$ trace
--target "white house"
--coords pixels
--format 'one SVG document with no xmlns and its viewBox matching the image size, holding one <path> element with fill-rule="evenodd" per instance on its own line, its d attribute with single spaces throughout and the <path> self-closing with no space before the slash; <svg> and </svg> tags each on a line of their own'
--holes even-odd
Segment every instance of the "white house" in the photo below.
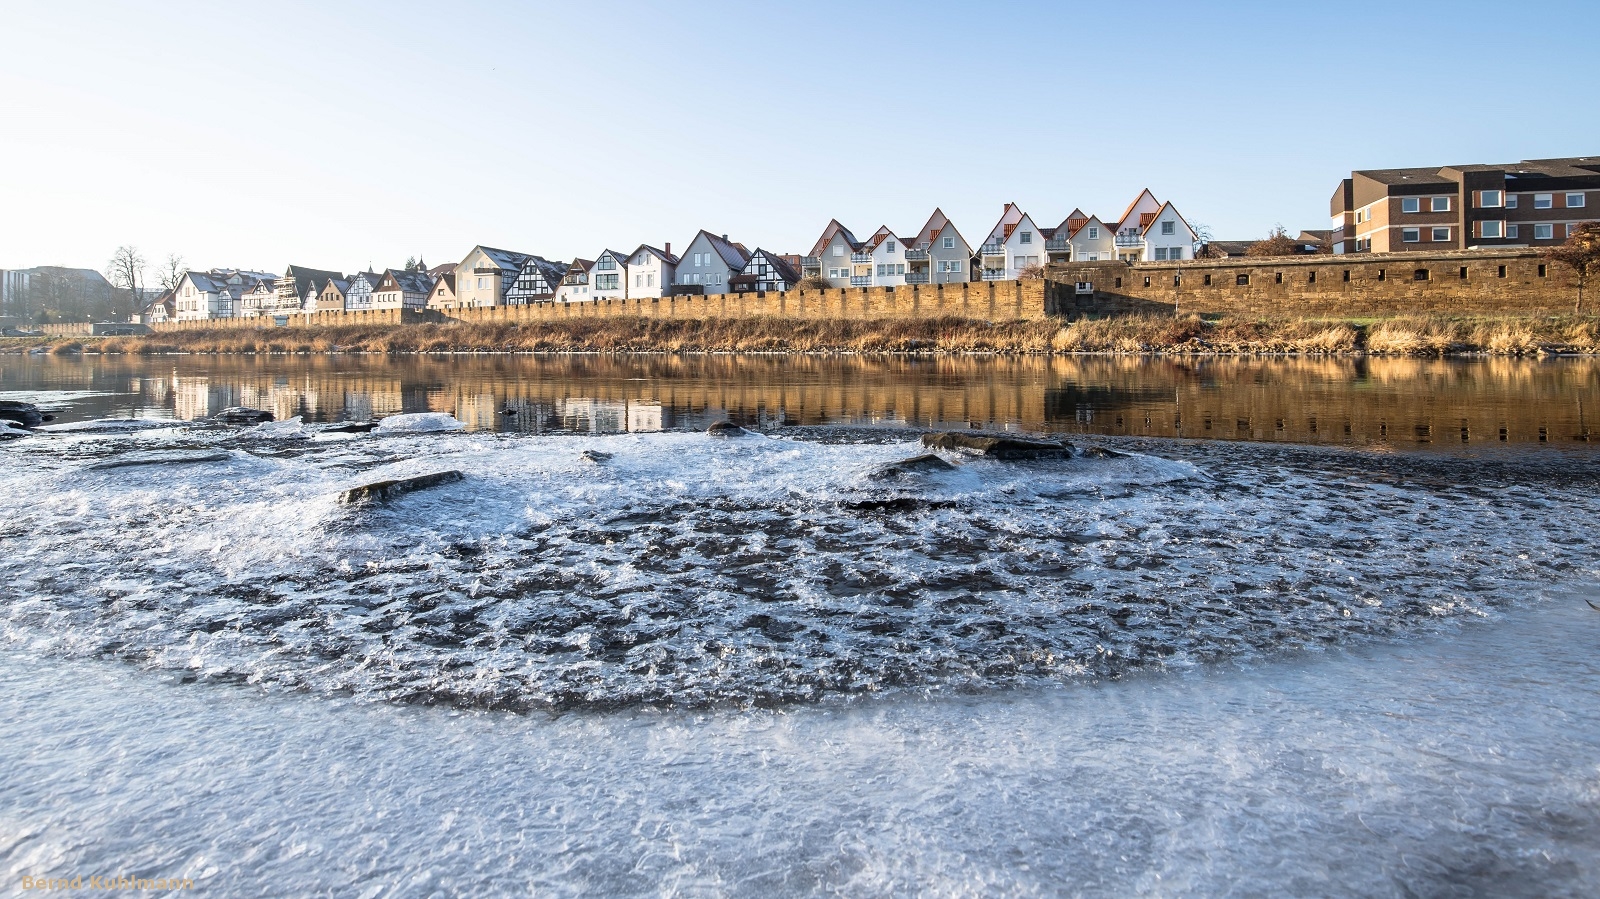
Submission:
<svg viewBox="0 0 1600 899">
<path fill-rule="evenodd" d="M 640 245 L 631 255 L 628 267 L 630 282 L 628 293 L 629 297 L 642 298 L 662 297 L 675 279 L 679 258 L 671 254 L 671 244 L 667 242 L 661 250 L 648 245 Z"/>
<path fill-rule="evenodd" d="M 904 242 L 884 226 L 864 242 L 851 260 L 866 263 L 868 280 L 866 286 L 903 286 L 906 282 L 907 267 Z M 857 278 L 853 277 L 851 283 L 856 286 Z"/>
<path fill-rule="evenodd" d="M 1027 214 L 1023 212 L 1013 203 L 1008 203 L 1000 219 L 985 240 L 980 250 L 983 280 L 1017 280 L 1025 269 L 1043 264 L 1046 258 L 1045 237 Z"/>
<path fill-rule="evenodd" d="M 186 271 L 174 288 L 172 315 L 179 321 L 229 318 L 241 313 L 239 298 L 262 282 L 274 285 L 277 278 L 276 274 L 226 269 L 214 269 L 207 271 Z"/>
<path fill-rule="evenodd" d="M 1192 259 L 1196 235 L 1194 231 L 1171 203 L 1163 204 L 1143 229 L 1141 235 L 1144 240 L 1141 261 L 1175 261 Z"/>
<path fill-rule="evenodd" d="M 524 264 L 513 284 L 506 294 L 505 301 L 507 305 L 526 305 L 554 301 L 568 266 L 564 264 L 552 262 L 537 256 L 530 256 Z M 435 296 L 443 296 L 437 283 L 434 288 Z M 453 276 L 449 287 L 453 291 Z"/>
<path fill-rule="evenodd" d="M 590 292 L 588 299 L 594 300 L 613 299 L 622 299 L 628 297 L 628 262 L 630 257 L 621 253 L 607 249 L 597 256 L 590 270 Z"/>
<path fill-rule="evenodd" d="M 850 257 L 859 251 L 861 244 L 848 229 L 835 219 L 830 221 L 809 255 L 802 259 L 802 276 L 812 275 L 826 278 L 832 287 L 849 286 L 856 273 Z"/>
<path fill-rule="evenodd" d="M 345 309 L 352 311 L 360 311 L 374 308 L 373 293 L 382 279 L 383 275 L 373 272 L 360 272 L 349 279 L 349 286 L 345 299 Z"/>
<path fill-rule="evenodd" d="M 794 287 L 800 279 L 799 271 L 781 255 L 757 248 L 752 254 L 744 269 L 729 281 L 734 292 L 752 292 L 785 291 Z"/>
<path fill-rule="evenodd" d="M 503 305 L 506 297 L 531 254 L 509 251 L 481 245 L 473 248 L 455 268 L 455 289 L 457 305 L 464 308 L 475 307 L 489 307 Z"/>
<path fill-rule="evenodd" d="M 242 291 L 233 314 L 239 317 L 255 317 L 272 314 L 271 310 L 276 309 L 277 297 L 276 277 L 272 279 L 259 279 L 247 290 Z"/>
<path fill-rule="evenodd" d="M 940 209 L 936 208 L 913 242 L 904 252 L 907 268 L 905 284 L 944 283 L 963 283 L 970 280 L 973 250 Z"/>
<path fill-rule="evenodd" d="M 594 261 L 579 258 L 574 260 L 567 268 L 556 293 L 555 300 L 564 303 L 587 301 L 590 297 L 590 272 Z"/>
<path fill-rule="evenodd" d="M 1115 232 L 1114 241 L 1118 258 L 1127 261 L 1139 261 L 1144 255 L 1144 243 L 1143 232 L 1162 205 L 1147 187 L 1129 205 L 1117 222 L 1111 224 Z"/>
<path fill-rule="evenodd" d="M 373 309 L 399 309 L 420 310 L 425 308 L 432 292 L 433 280 L 426 271 L 389 269 L 385 272 L 371 294 Z"/>
<path fill-rule="evenodd" d="M 681 256 L 676 272 L 676 293 L 724 294 L 731 291 L 730 279 L 744 270 L 750 259 L 750 254 L 742 245 L 728 241 L 726 235 L 719 237 L 701 229 Z"/>
</svg>

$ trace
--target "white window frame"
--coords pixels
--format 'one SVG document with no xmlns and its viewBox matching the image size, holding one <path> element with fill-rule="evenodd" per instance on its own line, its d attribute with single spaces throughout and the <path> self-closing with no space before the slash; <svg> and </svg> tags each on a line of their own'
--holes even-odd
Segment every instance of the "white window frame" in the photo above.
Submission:
<svg viewBox="0 0 1600 899">
<path fill-rule="evenodd" d="M 1506 239 L 1519 239 L 1519 225 L 1516 223 L 1508 223 L 1506 230 Z"/>
<path fill-rule="evenodd" d="M 1553 193 L 1542 194 L 1534 194 L 1533 209 L 1549 209 L 1553 208 Z"/>
<path fill-rule="evenodd" d="M 1504 201 L 1504 192 L 1500 190 L 1484 190 L 1479 192 L 1479 208 L 1502 208 Z M 1489 201 L 1492 195 L 1493 201 Z"/>
<path fill-rule="evenodd" d="M 1401 201 L 1401 212 L 1404 214 L 1414 214 L 1421 212 L 1421 198 L 1417 197 L 1403 197 Z"/>
<path fill-rule="evenodd" d="M 1431 242 L 1447 242 L 1451 239 L 1450 228 L 1443 226 L 1436 226 L 1431 229 Z M 1439 236 L 1442 231 L 1444 236 Z"/>
<path fill-rule="evenodd" d="M 1099 240 L 1099 228 L 1096 226 L 1090 226 L 1088 229 L 1088 239 L 1093 240 Z"/>
<path fill-rule="evenodd" d="M 836 257 L 841 257 L 844 255 L 843 251 L 844 249 L 842 244 L 835 244 L 832 248 L 832 255 Z"/>
<path fill-rule="evenodd" d="M 1586 195 L 1582 192 L 1568 192 L 1565 196 L 1565 202 L 1566 208 L 1584 208 L 1586 205 Z M 1574 199 L 1576 199 L 1577 203 L 1573 203 Z"/>
<path fill-rule="evenodd" d="M 1501 239 L 1504 232 L 1504 223 L 1499 220 L 1480 220 L 1480 236 L 1485 239 Z M 1490 233 L 1492 228 L 1493 233 Z"/>
<path fill-rule="evenodd" d="M 1175 222 L 1171 221 L 1163 221 L 1161 224 L 1161 229 L 1160 233 L 1164 236 L 1168 236 L 1175 235 Z"/>
<path fill-rule="evenodd" d="M 1509 193 L 1505 197 L 1505 209 L 1513 209 L 1518 208 L 1518 195 Z"/>
<path fill-rule="evenodd" d="M 1450 197 L 1446 196 L 1435 196 L 1430 199 L 1430 212 L 1438 213 L 1450 211 Z"/>
<path fill-rule="evenodd" d="M 1032 231 L 1024 231 L 1020 233 L 1019 243 L 1023 244 L 1032 244 Z"/>
<path fill-rule="evenodd" d="M 1554 228 L 1553 224 L 1545 223 L 1535 223 L 1533 226 L 1533 240 L 1549 240 L 1554 239 Z"/>
<path fill-rule="evenodd" d="M 943 237 L 943 249 L 954 249 L 954 237 Z"/>
<path fill-rule="evenodd" d="M 1406 228 L 1402 228 L 1402 243 L 1417 243 L 1421 241 L 1421 229 L 1416 227 L 1410 227 Z"/>
</svg>

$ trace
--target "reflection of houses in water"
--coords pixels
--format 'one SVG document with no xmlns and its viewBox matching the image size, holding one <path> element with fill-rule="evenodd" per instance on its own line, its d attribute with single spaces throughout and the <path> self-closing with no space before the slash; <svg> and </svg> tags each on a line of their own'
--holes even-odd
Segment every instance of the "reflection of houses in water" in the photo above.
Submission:
<svg viewBox="0 0 1600 899">
<path fill-rule="evenodd" d="M 454 411 L 447 409 L 438 411 L 450 411 L 459 420 L 463 422 L 469 431 L 498 431 L 501 406 L 492 392 L 456 395 Z"/>
<path fill-rule="evenodd" d="M 556 415 L 562 429 L 598 434 L 660 431 L 672 426 L 674 416 L 659 403 L 640 401 L 619 401 L 584 398 L 565 398 L 556 402 Z"/>
</svg>

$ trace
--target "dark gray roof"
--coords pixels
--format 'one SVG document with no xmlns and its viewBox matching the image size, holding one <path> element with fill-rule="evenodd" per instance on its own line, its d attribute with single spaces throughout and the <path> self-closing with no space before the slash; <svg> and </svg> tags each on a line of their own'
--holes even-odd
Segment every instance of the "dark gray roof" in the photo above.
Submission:
<svg viewBox="0 0 1600 899">
<path fill-rule="evenodd" d="M 642 243 L 630 256 L 635 256 L 641 251 L 649 252 L 664 261 L 674 265 L 678 264 L 680 260 L 678 256 L 665 253 L 663 250 Z"/>
<path fill-rule="evenodd" d="M 747 266 L 756 261 L 758 257 L 763 257 L 779 274 L 784 280 L 791 284 L 797 283 L 801 276 L 781 255 L 758 248 L 752 254 Z"/>
<path fill-rule="evenodd" d="M 698 233 L 705 236 L 727 266 L 735 271 L 742 271 L 749 260 L 749 253 L 737 245 L 703 229 Z"/>
<path fill-rule="evenodd" d="M 1365 170 L 1357 170 L 1355 174 L 1364 176 L 1374 181 L 1385 184 L 1426 184 L 1455 185 L 1455 180 L 1439 175 L 1440 167 L 1429 168 L 1408 168 Z"/>
</svg>

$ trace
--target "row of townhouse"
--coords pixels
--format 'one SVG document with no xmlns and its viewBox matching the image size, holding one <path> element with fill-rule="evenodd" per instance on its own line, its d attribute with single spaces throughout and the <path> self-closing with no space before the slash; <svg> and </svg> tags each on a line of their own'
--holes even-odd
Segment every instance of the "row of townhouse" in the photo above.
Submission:
<svg viewBox="0 0 1600 899">
<path fill-rule="evenodd" d="M 851 231 L 836 220 L 831 221 L 801 264 L 802 275 L 824 278 L 833 287 L 864 287 L 956 283 L 978 280 L 1014 280 L 1051 262 L 1086 261 L 1175 261 L 1195 258 L 1196 232 L 1170 202 L 1162 203 L 1147 188 L 1111 223 L 1076 209 L 1054 228 L 1039 227 L 1017 204 L 1011 202 L 976 251 L 938 208 L 910 242 L 882 226 L 866 240 L 858 240 Z"/>
<path fill-rule="evenodd" d="M 835 287 L 880 287 L 1018 279 L 1050 262 L 1112 260 L 1177 260 L 1194 258 L 1195 233 L 1175 208 L 1146 190 L 1112 223 L 1075 210 L 1058 227 L 1041 229 L 1016 203 L 1006 205 L 999 221 L 975 250 L 939 208 L 909 242 L 883 226 L 863 241 L 836 220 L 830 221 L 807 257 L 748 247 L 702 228 L 681 255 L 643 243 L 629 253 L 604 248 L 595 257 L 558 261 L 528 253 L 476 245 L 461 262 L 429 268 L 421 261 L 407 268 L 345 273 L 290 264 L 281 275 L 230 270 L 186 273 L 174 293 L 171 317 L 178 319 L 280 317 L 326 311 L 453 309 L 662 297 L 671 295 L 785 291 L 812 275 Z M 168 313 L 151 310 L 151 320 Z"/>
</svg>

